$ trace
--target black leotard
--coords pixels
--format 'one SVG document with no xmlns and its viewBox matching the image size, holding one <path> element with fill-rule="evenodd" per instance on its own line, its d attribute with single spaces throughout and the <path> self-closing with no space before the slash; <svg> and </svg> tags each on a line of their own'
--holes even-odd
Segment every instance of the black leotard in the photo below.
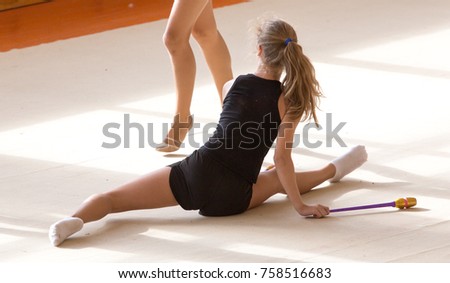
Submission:
<svg viewBox="0 0 450 283">
<path fill-rule="evenodd" d="M 278 128 L 281 120 L 278 108 L 278 102 L 281 92 L 281 85 L 279 81 L 264 79 L 251 74 L 238 76 L 225 98 L 223 108 L 216 131 L 206 144 L 185 159 L 171 165 L 170 184 L 173 193 L 178 202 L 183 208 L 188 210 L 199 209 L 202 215 L 211 216 L 221 216 L 241 213 L 247 209 L 251 199 L 252 191 L 252 184 L 256 182 L 265 156 L 271 147 L 277 135 Z"/>
</svg>

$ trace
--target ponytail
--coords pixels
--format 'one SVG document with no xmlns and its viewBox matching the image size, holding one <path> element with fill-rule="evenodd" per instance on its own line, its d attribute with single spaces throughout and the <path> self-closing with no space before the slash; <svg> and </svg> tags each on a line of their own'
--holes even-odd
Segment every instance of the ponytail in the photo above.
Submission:
<svg viewBox="0 0 450 283">
<path fill-rule="evenodd" d="M 315 111 L 318 105 L 321 94 L 320 86 L 315 76 L 315 71 L 314 67 L 307 56 L 304 54 L 301 46 L 294 41 L 287 44 L 284 50 L 284 64 L 286 75 L 282 82 L 285 95 L 288 102 L 288 110 L 287 114 L 296 119 L 300 118 L 303 121 L 308 120 L 312 118 L 317 125 L 318 121 Z"/>
<path fill-rule="evenodd" d="M 257 33 L 258 43 L 262 48 L 264 55 L 262 59 L 264 64 L 273 68 L 284 68 L 285 72 L 285 76 L 282 82 L 283 90 L 287 103 L 287 114 L 294 119 L 298 119 L 305 121 L 312 118 L 317 125 L 318 121 L 315 111 L 318 105 L 321 96 L 321 92 L 319 84 L 315 76 L 315 70 L 308 57 L 304 55 L 302 48 L 297 42 L 297 36 L 293 27 L 281 20 L 272 20 L 264 23 L 260 26 Z"/>
</svg>

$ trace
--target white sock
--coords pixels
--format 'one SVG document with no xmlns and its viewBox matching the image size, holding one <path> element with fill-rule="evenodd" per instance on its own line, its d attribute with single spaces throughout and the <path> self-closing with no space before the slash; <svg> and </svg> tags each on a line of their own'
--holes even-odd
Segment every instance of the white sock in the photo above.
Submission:
<svg viewBox="0 0 450 283">
<path fill-rule="evenodd" d="M 332 182 L 337 182 L 341 179 L 346 175 L 353 171 L 367 161 L 368 154 L 367 153 L 364 146 L 360 145 L 350 148 L 350 151 L 340 157 L 337 158 L 331 162 L 336 168 L 336 175 L 328 181 Z"/>
<path fill-rule="evenodd" d="M 50 227 L 49 232 L 49 237 L 50 241 L 54 246 L 58 246 L 67 238 L 73 234 L 81 230 L 84 224 L 84 222 L 79 218 L 73 217 L 69 217 L 61 220 L 55 223 Z"/>
</svg>

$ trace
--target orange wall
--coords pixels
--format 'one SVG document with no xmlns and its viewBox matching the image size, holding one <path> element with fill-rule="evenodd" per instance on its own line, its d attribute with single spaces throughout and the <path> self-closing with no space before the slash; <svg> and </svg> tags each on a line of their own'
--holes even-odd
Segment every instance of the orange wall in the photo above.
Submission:
<svg viewBox="0 0 450 283">
<path fill-rule="evenodd" d="M 173 1 L 163 0 L 53 0 L 51 2 L 0 12 L 0 53 L 15 48 L 21 48 L 55 41 L 99 32 L 132 25 L 144 23 L 168 17 Z M 244 2 L 247 0 L 213 0 L 214 6 L 217 7 Z"/>
</svg>

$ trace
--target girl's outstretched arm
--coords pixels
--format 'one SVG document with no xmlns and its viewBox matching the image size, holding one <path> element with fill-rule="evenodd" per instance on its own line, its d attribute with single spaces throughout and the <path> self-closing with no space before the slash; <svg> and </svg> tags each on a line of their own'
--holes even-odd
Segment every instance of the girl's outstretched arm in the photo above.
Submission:
<svg viewBox="0 0 450 283">
<path fill-rule="evenodd" d="M 293 120 L 287 115 L 285 115 L 279 128 L 274 158 L 274 162 L 277 169 L 278 177 L 282 185 L 292 204 L 298 213 L 303 216 L 313 216 L 319 218 L 323 217 L 329 214 L 329 208 L 321 205 L 308 205 L 304 203 L 298 189 L 294 166 L 291 155 L 294 142 L 295 129 L 299 123 L 299 119 Z"/>
</svg>

